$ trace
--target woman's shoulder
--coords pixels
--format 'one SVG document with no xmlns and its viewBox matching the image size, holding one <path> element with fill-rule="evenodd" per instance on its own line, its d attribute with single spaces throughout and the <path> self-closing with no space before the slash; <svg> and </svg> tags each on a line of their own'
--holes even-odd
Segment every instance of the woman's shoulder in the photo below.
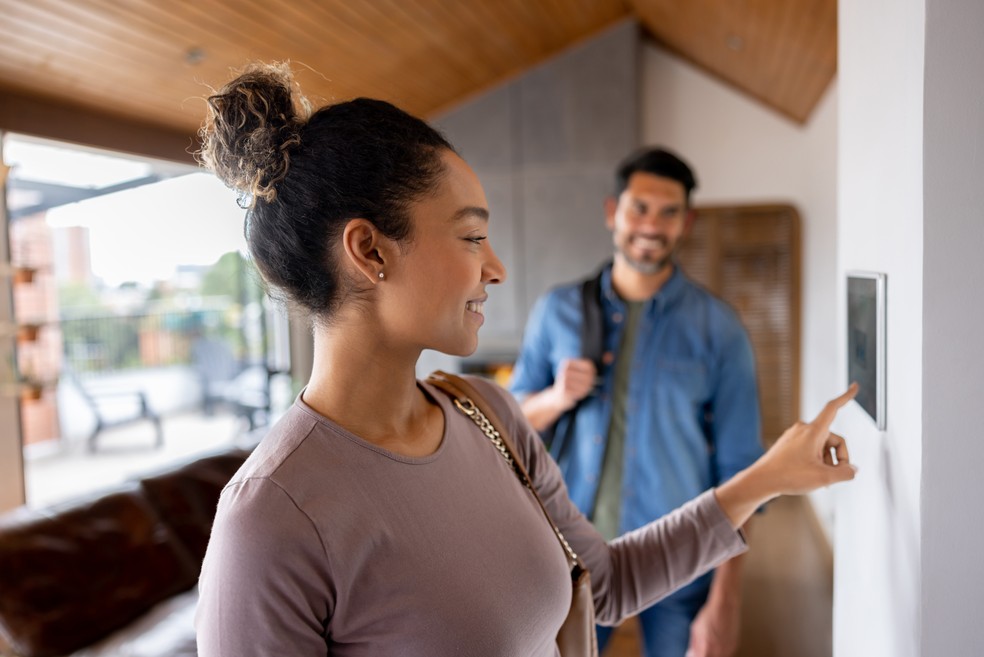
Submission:
<svg viewBox="0 0 984 657">
<path fill-rule="evenodd" d="M 492 380 L 480 376 L 470 375 L 458 375 L 464 380 L 469 383 L 488 405 L 497 417 L 500 426 L 496 426 L 497 430 L 505 433 L 521 459 L 527 462 L 531 450 L 533 441 L 539 441 L 539 436 L 531 427 L 526 420 L 515 397 L 508 391 Z"/>
<path fill-rule="evenodd" d="M 302 404 L 295 403 L 270 429 L 237 472 L 226 485 L 223 494 L 230 506 L 248 509 L 269 504 L 278 505 L 285 499 L 303 513 L 307 513 L 314 499 L 323 504 L 326 497 L 339 497 L 350 474 L 353 449 L 346 449 L 350 441 L 340 434 L 339 430 L 312 412 Z"/>
<path fill-rule="evenodd" d="M 502 422 L 511 424 L 518 417 L 522 418 L 522 413 L 515 398 L 505 389 L 490 379 L 475 375 L 462 374 L 457 376 L 467 383 L 490 405 L 492 410 Z"/>
</svg>

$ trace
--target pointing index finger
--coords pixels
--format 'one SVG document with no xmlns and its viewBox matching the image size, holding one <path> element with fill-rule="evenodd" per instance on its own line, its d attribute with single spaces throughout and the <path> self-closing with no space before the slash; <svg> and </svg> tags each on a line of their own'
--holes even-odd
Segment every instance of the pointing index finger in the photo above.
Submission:
<svg viewBox="0 0 984 657">
<path fill-rule="evenodd" d="M 821 425 L 826 428 L 830 426 L 835 418 L 838 411 L 852 399 L 856 396 L 859 388 L 858 383 L 852 383 L 844 393 L 828 402 L 814 420 L 814 424 Z"/>
</svg>

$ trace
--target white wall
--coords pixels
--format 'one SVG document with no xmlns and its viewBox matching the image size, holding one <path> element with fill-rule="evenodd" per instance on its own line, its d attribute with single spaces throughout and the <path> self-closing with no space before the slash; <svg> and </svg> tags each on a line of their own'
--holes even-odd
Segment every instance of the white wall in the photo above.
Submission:
<svg viewBox="0 0 984 657">
<path fill-rule="evenodd" d="M 809 416 L 846 379 L 844 277 L 853 268 L 888 274 L 888 429 L 881 433 L 856 404 L 847 406 L 834 429 L 849 437 L 853 461 L 861 467 L 856 482 L 826 491 L 836 508 L 834 653 L 836 657 L 902 657 L 982 654 L 984 627 L 978 617 L 984 602 L 984 562 L 979 555 L 984 536 L 975 508 L 984 488 L 979 471 L 984 455 L 977 412 L 984 387 L 984 345 L 981 341 L 984 227 L 980 214 L 984 203 L 984 92 L 978 73 L 984 68 L 983 5 L 979 0 L 841 0 L 839 12 L 839 79 L 805 127 L 798 127 L 652 46 L 646 49 L 643 68 L 643 141 L 671 146 L 693 162 L 701 180 L 698 203 L 786 200 L 798 206 L 804 221 L 803 414 Z"/>
<path fill-rule="evenodd" d="M 743 95 L 651 43 L 644 48 L 642 72 L 642 141 L 647 144 L 662 144 L 676 151 L 694 167 L 699 183 L 694 199 L 697 204 L 785 202 L 797 207 L 802 221 L 802 251 L 801 416 L 812 417 L 843 385 L 837 369 L 837 336 L 833 322 L 836 307 L 837 81 L 832 84 L 806 124 L 799 125 L 758 102 Z M 825 490 L 812 498 L 829 531 L 832 521 L 832 500 Z"/>
<path fill-rule="evenodd" d="M 978 428 L 984 388 L 984 344 L 981 328 L 984 324 L 984 260 L 980 252 L 984 244 L 984 89 L 979 76 L 984 67 L 984 42 L 979 35 L 984 24 L 984 4 L 977 0 L 926 0 L 924 136 L 924 205 L 923 348 L 922 571 L 923 577 L 921 654 L 927 657 L 939 655 L 979 655 L 984 653 L 984 625 L 979 617 L 984 604 L 984 561 L 981 556 L 984 536 L 977 504 L 984 492 L 981 473 L 984 445 Z"/>
<path fill-rule="evenodd" d="M 850 484 L 836 489 L 834 653 L 837 657 L 905 657 L 918 655 L 920 544 L 920 473 L 922 458 L 923 197 L 922 193 L 924 0 L 845 0 L 839 4 L 839 139 L 838 280 L 853 269 L 883 272 L 888 276 L 887 345 L 887 430 L 882 433 L 855 403 L 845 408 L 835 428 L 849 438 L 853 461 L 861 467 L 858 478 Z M 843 284 L 838 285 L 837 327 L 845 326 Z M 838 354 L 846 351 L 846 331 L 838 330 Z M 846 365 L 838 359 L 840 377 L 846 376 Z"/>
</svg>

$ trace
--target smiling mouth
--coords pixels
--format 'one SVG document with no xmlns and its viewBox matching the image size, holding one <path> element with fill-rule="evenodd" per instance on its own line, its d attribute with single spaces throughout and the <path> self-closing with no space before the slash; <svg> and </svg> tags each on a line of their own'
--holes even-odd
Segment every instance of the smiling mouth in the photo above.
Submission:
<svg viewBox="0 0 984 657">
<path fill-rule="evenodd" d="M 661 249 L 666 247 L 666 239 L 660 236 L 654 237 L 647 237 L 637 236 L 632 239 L 632 244 L 637 247 L 646 250 L 654 250 Z"/>
<path fill-rule="evenodd" d="M 484 310 L 484 302 L 478 301 L 471 301 L 466 303 L 466 309 L 477 314 L 484 315 L 483 308 Z"/>
</svg>

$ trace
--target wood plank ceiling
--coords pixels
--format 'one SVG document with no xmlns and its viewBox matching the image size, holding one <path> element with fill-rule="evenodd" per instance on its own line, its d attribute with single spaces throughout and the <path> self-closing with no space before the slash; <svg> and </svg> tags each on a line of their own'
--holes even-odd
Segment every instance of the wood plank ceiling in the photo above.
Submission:
<svg viewBox="0 0 984 657">
<path fill-rule="evenodd" d="M 230 69 L 252 60 L 292 59 L 300 83 L 315 104 L 363 95 L 387 99 L 418 115 L 429 116 L 520 72 L 621 20 L 634 17 L 658 43 L 795 120 L 804 122 L 834 75 L 836 66 L 836 0 L 377 0 L 47 0 L 0 0 L 0 128 L 17 129 L 16 117 L 4 112 L 4 98 L 29 97 L 43 102 L 150 125 L 179 134 L 193 135 L 201 121 L 208 84 L 219 86 L 230 77 Z"/>
</svg>

